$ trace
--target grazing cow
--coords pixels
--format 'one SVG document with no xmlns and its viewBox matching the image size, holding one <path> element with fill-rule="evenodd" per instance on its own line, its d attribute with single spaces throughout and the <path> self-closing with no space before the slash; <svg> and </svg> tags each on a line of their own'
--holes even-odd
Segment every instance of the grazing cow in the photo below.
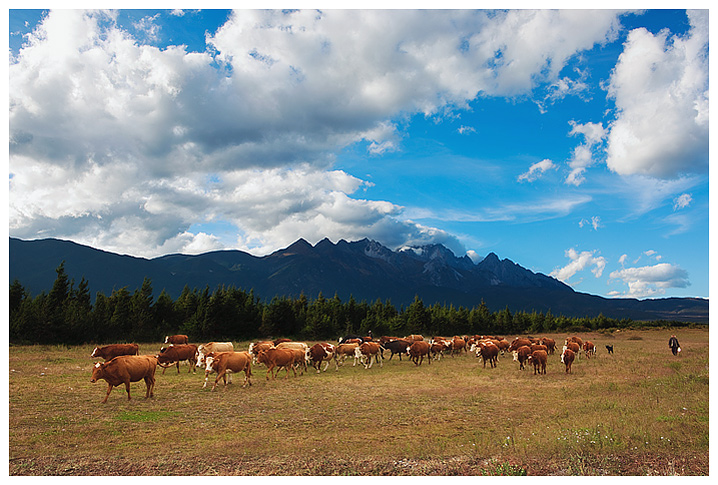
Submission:
<svg viewBox="0 0 718 485">
<path fill-rule="evenodd" d="M 166 336 L 164 343 L 167 344 L 173 344 L 177 345 L 182 344 L 188 344 L 188 336 L 186 335 L 173 335 L 169 336 Z"/>
<path fill-rule="evenodd" d="M 402 353 L 407 353 L 408 346 L 409 348 L 412 342 L 404 339 L 396 339 L 383 344 L 383 348 L 390 351 L 391 354 L 388 360 L 390 361 L 394 354 L 398 354 L 401 362 Z"/>
<path fill-rule="evenodd" d="M 231 384 L 231 373 L 245 372 L 245 379 L 242 387 L 251 386 L 251 361 L 252 359 L 249 353 L 244 351 L 240 352 L 228 351 L 226 352 L 211 352 L 206 357 L 205 380 L 203 388 L 206 388 L 209 375 L 213 372 L 217 372 L 217 376 L 211 391 L 215 390 L 220 379 L 223 379 L 225 389 L 227 385 L 227 375 Z"/>
<path fill-rule="evenodd" d="M 466 351 L 466 341 L 463 339 L 458 337 L 454 337 L 454 338 L 451 342 L 452 356 L 453 356 L 458 353 L 459 354 L 463 353 L 462 352 L 462 351 Z"/>
<path fill-rule="evenodd" d="M 578 344 L 579 348 L 582 348 L 583 344 L 583 340 L 580 337 L 576 336 L 572 336 L 568 338 L 567 338 L 565 342 L 565 344 L 569 343 L 570 342 L 574 342 Z"/>
<path fill-rule="evenodd" d="M 519 369 L 521 370 L 525 369 L 525 363 L 531 353 L 531 350 L 529 346 L 523 346 L 513 351 L 514 361 L 519 361 Z"/>
<path fill-rule="evenodd" d="M 539 344 L 532 344 L 530 347 L 532 352 L 536 351 L 537 350 L 543 350 L 547 352 L 548 355 L 548 350 L 547 346 Z"/>
<path fill-rule="evenodd" d="M 548 354 L 550 355 L 554 354 L 554 353 L 556 349 L 556 343 L 554 339 L 543 337 L 540 341 L 541 344 L 546 346 L 547 348 Z"/>
<path fill-rule="evenodd" d="M 528 358 L 528 362 L 534 365 L 534 375 L 539 374 L 546 374 L 546 368 L 548 353 L 544 350 L 535 350 Z"/>
<path fill-rule="evenodd" d="M 613 354 L 614 349 L 613 345 L 605 345 L 606 348 L 609 354 Z"/>
<path fill-rule="evenodd" d="M 232 342 L 209 342 L 211 343 L 203 344 L 199 345 L 197 351 L 198 352 L 196 366 L 199 367 L 205 366 L 205 359 L 208 354 L 215 352 L 230 352 L 234 351 L 234 348 Z"/>
<path fill-rule="evenodd" d="M 125 384 L 128 400 L 131 400 L 130 391 L 130 383 L 139 381 L 144 379 L 147 387 L 146 398 L 153 397 L 153 390 L 155 383 L 155 375 L 156 367 L 158 363 L 156 357 L 143 355 L 144 356 L 118 356 L 107 362 L 103 363 L 98 362 L 94 366 L 90 382 L 94 383 L 103 378 L 108 384 L 108 388 L 107 393 L 102 403 L 106 403 L 113 388 L 121 384 Z"/>
<path fill-rule="evenodd" d="M 291 349 L 272 348 L 258 353 L 257 358 L 258 362 L 267 365 L 267 370 L 266 379 L 269 380 L 271 375 L 273 380 L 281 368 L 286 368 L 286 374 L 285 379 L 288 379 L 290 367 L 293 370 L 295 378 L 297 376 L 295 366 L 295 352 Z"/>
<path fill-rule="evenodd" d="M 576 359 L 580 361 L 580 353 L 581 349 L 579 345 L 575 342 L 568 342 L 563 348 L 564 350 L 568 348 L 569 349 L 576 355 Z"/>
<path fill-rule="evenodd" d="M 352 356 L 354 357 L 354 361 L 353 366 L 356 366 L 357 359 L 355 354 L 355 350 L 358 346 L 358 344 L 354 343 L 352 344 L 339 344 L 336 348 L 335 356 L 336 370 L 338 370 L 338 367 L 343 364 L 347 357 Z"/>
<path fill-rule="evenodd" d="M 257 362 L 257 354 L 262 351 L 267 350 L 274 347 L 273 341 L 260 341 L 258 342 L 254 342 L 250 343 L 248 350 L 253 359 L 253 363 L 256 364 Z"/>
<path fill-rule="evenodd" d="M 317 343 L 309 349 L 310 360 L 314 368 L 320 373 L 321 363 L 324 362 L 326 363 L 324 370 L 326 372 L 329 366 L 330 362 L 334 357 L 336 349 L 334 345 L 329 343 Z"/>
<path fill-rule="evenodd" d="M 596 352 L 595 345 L 590 341 L 585 341 L 583 345 L 583 349 L 587 357 L 588 358 L 590 358 L 592 354 L 593 355 L 595 356 Z"/>
<path fill-rule="evenodd" d="M 120 355 L 138 355 L 138 344 L 133 343 L 131 344 L 113 344 L 102 347 L 95 347 L 91 355 L 94 358 L 103 358 L 106 362 Z"/>
<path fill-rule="evenodd" d="M 517 337 L 511 343 L 508 349 L 508 350 L 512 352 L 522 346 L 529 346 L 533 343 L 527 338 L 523 338 Z"/>
<path fill-rule="evenodd" d="M 565 364 L 566 373 L 571 373 L 571 367 L 575 357 L 575 355 L 573 351 L 565 347 L 561 356 L 561 362 Z"/>
<path fill-rule="evenodd" d="M 159 365 L 163 368 L 163 375 L 167 367 L 172 367 L 172 364 L 176 364 L 178 374 L 180 371 L 180 362 L 188 361 L 190 368 L 189 372 L 196 373 L 197 345 L 193 344 L 188 344 L 176 345 L 172 344 L 168 347 L 162 348 L 156 357 Z"/>
<path fill-rule="evenodd" d="M 677 356 L 678 354 L 681 350 L 680 345 L 675 335 L 672 335 L 669 340 L 668 346 L 670 347 L 672 352 L 674 356 Z"/>
<path fill-rule="evenodd" d="M 364 342 L 355 349 L 355 358 L 359 358 L 364 365 L 365 369 L 372 368 L 373 362 L 379 360 L 380 367 L 383 367 L 383 360 L 380 352 L 381 348 L 379 344 L 375 342 Z M 368 364 L 365 362 L 368 358 Z"/>
<path fill-rule="evenodd" d="M 419 367 L 423 361 L 425 355 L 430 365 L 431 359 L 429 354 L 430 350 L 429 343 L 422 340 L 415 340 L 407 350 L 407 352 L 413 362 Z"/>
<path fill-rule="evenodd" d="M 484 369 L 488 360 L 490 367 L 494 368 L 497 366 L 497 362 L 499 351 L 499 347 L 489 341 L 480 341 L 477 346 L 476 353 L 477 357 L 481 356 L 483 363 Z"/>
</svg>

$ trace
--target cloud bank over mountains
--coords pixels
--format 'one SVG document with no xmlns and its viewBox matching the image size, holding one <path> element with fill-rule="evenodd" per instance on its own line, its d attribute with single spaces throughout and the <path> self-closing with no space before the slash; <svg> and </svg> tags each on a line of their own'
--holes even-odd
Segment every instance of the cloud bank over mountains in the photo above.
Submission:
<svg viewBox="0 0 718 485">
<path fill-rule="evenodd" d="M 461 255 L 468 249 L 456 234 L 409 219 L 406 208 L 387 200 L 371 200 L 361 195 L 373 183 L 333 167 L 338 153 L 349 146 L 365 146 L 367 158 L 402 149 L 402 125 L 413 116 L 454 116 L 483 97 L 530 97 L 543 107 L 563 97 L 581 93 L 585 73 L 563 71 L 573 57 L 618 38 L 621 12 L 602 10 L 425 11 L 421 10 L 236 11 L 216 32 L 206 32 L 207 50 L 194 53 L 181 44 L 160 48 L 148 43 L 158 36 L 155 18 L 142 19 L 143 40 L 119 26 L 116 11 L 50 10 L 10 62 L 10 233 L 19 238 L 59 237 L 113 251 L 148 257 L 174 252 L 196 253 L 230 247 L 265 255 L 302 237 L 309 241 L 372 238 L 392 247 L 440 242 Z M 601 162 L 618 175 L 669 178 L 707 171 L 708 123 L 707 55 L 707 12 L 690 14 L 691 34 L 683 37 L 632 30 L 606 89 L 617 106 L 613 123 L 575 122 L 572 134 L 586 138 L 567 163 L 546 159 L 529 167 L 517 182 L 533 182 L 560 167 L 570 172 L 565 182 L 580 185 L 588 167 Z M 227 228 L 223 233 L 204 229 L 210 222 Z M 597 160 L 597 146 L 606 156 Z M 691 202 L 684 197 L 676 206 Z"/>
</svg>

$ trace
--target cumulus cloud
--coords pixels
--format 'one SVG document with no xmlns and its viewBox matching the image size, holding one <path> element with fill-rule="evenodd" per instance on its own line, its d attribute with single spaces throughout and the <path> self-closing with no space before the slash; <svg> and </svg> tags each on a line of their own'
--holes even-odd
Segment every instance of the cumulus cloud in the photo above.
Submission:
<svg viewBox="0 0 718 485">
<path fill-rule="evenodd" d="M 166 251 L 193 251 L 225 245 L 267 252 L 301 237 L 376 238 L 388 244 L 412 241 L 445 241 L 457 247 L 457 240 L 444 232 L 414 223 L 394 203 L 354 198 L 363 182 L 332 167 L 337 151 L 363 141 L 370 155 L 400 149 L 402 134 L 397 120 L 420 112 L 428 116 L 465 108 L 478 94 L 517 96 L 530 92 L 538 83 L 560 84 L 562 67 L 578 52 L 615 38 L 619 23 L 617 11 L 434 11 L 418 10 L 236 11 L 219 30 L 207 34 L 208 50 L 188 53 L 184 46 L 156 47 L 150 44 L 159 33 L 157 17 L 147 18 L 137 25 L 139 40 L 117 25 L 117 12 L 61 10 L 48 12 L 9 65 L 10 231 L 14 237 L 66 237 L 114 251 L 150 256 Z M 236 228 L 237 241 L 189 230 L 194 224 L 221 221 Z"/>
<path fill-rule="evenodd" d="M 596 251 L 583 251 L 579 253 L 575 249 L 571 248 L 564 253 L 571 260 L 566 266 L 553 270 L 549 275 L 556 278 L 565 283 L 570 284 L 569 279 L 578 273 L 589 268 L 596 278 L 600 278 L 607 263 L 606 259 L 602 256 L 596 256 Z"/>
<path fill-rule="evenodd" d="M 691 194 L 685 193 L 674 199 L 674 204 L 673 208 L 675 212 L 676 211 L 688 207 L 692 202 L 692 198 Z"/>
<path fill-rule="evenodd" d="M 556 165 L 549 159 L 545 159 L 530 166 L 529 170 L 518 177 L 518 181 L 524 181 L 532 182 L 536 180 L 542 176 L 546 171 L 556 169 Z"/>
<path fill-rule="evenodd" d="M 608 87 L 609 96 L 615 100 L 617 117 L 611 124 L 607 142 L 607 166 L 620 175 L 640 174 L 661 178 L 673 178 L 686 173 L 705 173 L 708 168 L 708 103 L 708 10 L 687 12 L 691 29 L 686 36 L 671 35 L 665 30 L 654 35 L 641 27 L 630 32 L 619 60 L 611 75 Z"/>
<path fill-rule="evenodd" d="M 585 181 L 584 172 L 597 161 L 594 153 L 600 145 L 606 135 L 606 131 L 601 123 L 590 123 L 580 124 L 573 121 L 571 123 L 572 128 L 569 134 L 572 136 L 583 136 L 584 142 L 573 150 L 572 158 L 569 162 L 571 171 L 565 180 L 566 184 L 578 186 Z"/>
<path fill-rule="evenodd" d="M 678 266 L 667 263 L 661 263 L 651 266 L 625 268 L 610 273 L 610 280 L 620 280 L 628 286 L 628 290 L 622 293 L 615 291 L 608 293 L 612 296 L 621 296 L 637 298 L 663 295 L 668 288 L 685 288 L 689 286 L 688 273 Z"/>
</svg>

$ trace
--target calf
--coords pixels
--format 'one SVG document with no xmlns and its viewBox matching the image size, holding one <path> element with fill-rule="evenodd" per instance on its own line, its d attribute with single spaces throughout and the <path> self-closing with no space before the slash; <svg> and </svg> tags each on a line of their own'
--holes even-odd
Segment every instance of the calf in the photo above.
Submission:
<svg viewBox="0 0 718 485">
<path fill-rule="evenodd" d="M 565 346 L 564 344 L 563 350 L 568 349 L 570 349 L 576 356 L 577 360 L 580 359 L 580 353 L 581 349 L 579 345 L 577 343 L 573 342 L 568 342 Z"/>
<path fill-rule="evenodd" d="M 169 336 L 166 336 L 164 343 L 167 344 L 173 344 L 177 345 L 182 344 L 188 344 L 188 336 L 186 335 L 173 335 Z"/>
<path fill-rule="evenodd" d="M 534 365 L 534 374 L 546 374 L 547 354 L 546 350 L 535 350 L 528 358 L 528 362 Z"/>
<path fill-rule="evenodd" d="M 257 354 L 262 351 L 267 350 L 274 347 L 273 341 L 261 341 L 259 342 L 252 342 L 249 346 L 248 351 L 252 357 L 254 365 L 257 363 Z"/>
<path fill-rule="evenodd" d="M 514 361 L 519 361 L 519 369 L 521 370 L 525 369 L 525 363 L 531 353 L 531 350 L 529 346 L 523 346 L 513 351 Z"/>
<path fill-rule="evenodd" d="M 572 373 L 571 367 L 575 357 L 575 355 L 572 350 L 564 347 L 563 352 L 561 356 L 561 362 L 565 364 L 566 373 Z"/>
<path fill-rule="evenodd" d="M 217 372 L 217 376 L 212 391 L 215 390 L 220 379 L 223 379 L 225 389 L 227 385 L 227 375 L 231 384 L 231 373 L 245 372 L 245 379 L 242 387 L 251 386 L 251 362 L 252 358 L 248 352 L 211 352 L 206 357 L 205 381 L 203 387 L 206 388 L 209 375 L 213 372 Z"/>
<path fill-rule="evenodd" d="M 430 350 L 431 356 L 434 360 L 440 360 L 443 353 L 451 348 L 450 343 L 445 341 L 440 340 L 431 344 Z M 401 353 L 400 356 L 401 359 Z"/>
<path fill-rule="evenodd" d="M 374 361 L 379 360 L 380 364 L 380 367 L 383 367 L 383 359 L 381 359 L 380 350 L 380 345 L 375 342 L 365 342 L 355 348 L 355 358 L 359 358 L 364 365 L 366 370 L 367 369 L 372 367 Z M 368 364 L 365 362 L 368 358 Z"/>
<path fill-rule="evenodd" d="M 285 379 L 288 378 L 290 368 L 293 370 L 295 378 L 297 376 L 295 366 L 295 354 L 293 350 L 289 349 L 283 349 L 273 348 L 260 352 L 257 356 L 257 361 L 266 365 L 267 369 L 266 379 L 269 380 L 271 375 L 273 380 L 281 368 L 286 368 L 286 374 Z"/>
<path fill-rule="evenodd" d="M 103 358 L 106 362 L 120 355 L 138 355 L 138 344 L 134 343 L 129 344 L 112 344 L 102 347 L 95 347 L 90 357 L 97 358 L 95 357 Z"/>
<path fill-rule="evenodd" d="M 458 353 L 459 354 L 463 353 L 462 352 L 462 351 L 466 351 L 466 342 L 463 338 L 455 337 L 451 342 L 452 356 L 453 356 Z"/>
<path fill-rule="evenodd" d="M 512 341 L 508 349 L 508 350 L 512 352 L 522 346 L 529 346 L 533 343 L 527 338 L 520 338 L 518 337 Z"/>
<path fill-rule="evenodd" d="M 326 364 L 324 369 L 325 373 L 329 366 L 330 361 L 334 358 L 335 352 L 336 350 L 334 345 L 329 343 L 317 343 L 309 349 L 310 360 L 314 368 L 320 373 L 321 363 L 325 362 Z"/>
<path fill-rule="evenodd" d="M 189 361 L 190 369 L 193 373 L 196 373 L 197 345 L 191 344 L 176 345 L 172 344 L 168 347 L 162 348 L 156 357 L 159 365 L 163 368 L 163 374 L 167 368 L 176 363 L 178 374 L 180 371 L 180 362 Z"/>
<path fill-rule="evenodd" d="M 431 361 L 429 356 L 430 348 L 429 343 L 422 340 L 415 340 L 407 350 L 407 352 L 413 362 L 419 367 L 423 361 L 425 355 L 430 365 Z"/>
<path fill-rule="evenodd" d="M 158 363 L 156 358 L 152 356 L 118 356 L 108 362 L 102 363 L 98 362 L 94 366 L 90 382 L 94 383 L 103 378 L 108 384 L 107 394 L 101 403 L 106 403 L 113 388 L 121 384 L 125 384 L 128 400 L 131 400 L 130 391 L 130 383 L 139 381 L 144 379 L 147 389 L 146 394 L 146 398 L 153 397 L 153 390 L 155 383 L 155 371 Z"/>
</svg>

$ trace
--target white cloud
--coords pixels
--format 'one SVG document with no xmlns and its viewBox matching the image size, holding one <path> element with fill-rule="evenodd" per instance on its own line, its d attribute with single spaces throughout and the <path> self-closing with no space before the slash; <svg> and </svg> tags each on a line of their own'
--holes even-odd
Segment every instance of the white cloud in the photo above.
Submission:
<svg viewBox="0 0 718 485">
<path fill-rule="evenodd" d="M 575 249 L 571 248 L 564 253 L 571 260 L 566 266 L 554 270 L 548 275 L 556 278 L 565 283 L 570 284 L 569 279 L 578 273 L 592 267 L 591 271 L 596 278 L 600 278 L 607 263 L 606 259 L 601 256 L 595 256 L 596 251 L 583 251 L 579 254 Z"/>
<path fill-rule="evenodd" d="M 464 134 L 476 133 L 476 129 L 472 127 L 461 125 L 457 130 L 458 133 L 463 135 Z"/>
<path fill-rule="evenodd" d="M 572 130 L 568 133 L 572 136 L 580 135 L 584 137 L 584 143 L 576 147 L 573 152 L 572 157 L 569 163 L 571 170 L 566 179 L 566 184 L 578 186 L 585 181 L 584 173 L 586 169 L 596 162 L 595 151 L 600 145 L 606 135 L 606 131 L 601 123 L 590 123 L 581 124 L 571 121 Z"/>
<path fill-rule="evenodd" d="M 556 169 L 556 165 L 549 159 L 545 159 L 530 166 L 529 170 L 518 177 L 518 181 L 525 181 L 532 182 L 536 180 L 542 176 L 546 171 Z"/>
<path fill-rule="evenodd" d="M 336 152 L 363 141 L 371 154 L 401 149 L 400 121 L 419 112 L 431 116 L 466 107 L 478 94 L 515 96 L 529 93 L 538 83 L 561 84 L 561 69 L 576 53 L 613 38 L 618 27 L 618 12 L 567 10 L 485 12 L 406 10 L 329 10 L 322 12 L 238 11 L 208 39 L 211 50 L 189 53 L 181 46 L 162 49 L 146 44 L 158 35 L 159 18 L 148 18 L 139 26 L 147 37 L 139 40 L 116 25 L 117 12 L 68 10 L 50 11 L 9 65 L 10 231 L 14 237 L 66 237 L 118 252 L 145 255 L 218 246 L 226 240 L 208 232 L 189 233 L 194 224 L 223 221 L 237 228 L 239 246 L 267 252 L 301 237 L 376 238 L 388 244 L 416 241 L 445 241 L 457 248 L 456 239 L 444 232 L 412 222 L 400 207 L 388 202 L 352 198 L 363 182 L 345 173 L 331 170 Z"/>
<path fill-rule="evenodd" d="M 598 216 L 594 216 L 590 219 L 592 220 L 582 219 L 579 223 L 579 227 L 583 228 L 585 226 L 590 225 L 593 229 L 597 231 L 599 227 L 602 227 L 600 223 L 600 217 Z"/>
<path fill-rule="evenodd" d="M 686 173 L 706 173 L 708 166 L 708 10 L 688 12 L 691 28 L 687 36 L 670 35 L 666 30 L 655 35 L 642 28 L 630 32 L 619 60 L 611 75 L 608 90 L 616 105 L 617 119 L 611 124 L 607 142 L 607 166 L 620 175 L 639 174 L 663 178 L 673 178 Z"/>
<path fill-rule="evenodd" d="M 678 266 L 666 263 L 660 263 L 652 266 L 625 268 L 615 271 L 610 274 L 610 280 L 621 280 L 628 285 L 628 291 L 621 293 L 615 291 L 611 292 L 611 296 L 622 296 L 636 298 L 664 295 L 667 288 L 685 288 L 689 286 L 688 273 Z"/>
<path fill-rule="evenodd" d="M 674 203 L 673 207 L 674 211 L 686 208 L 693 202 L 691 194 L 685 193 L 674 199 Z"/>
</svg>

